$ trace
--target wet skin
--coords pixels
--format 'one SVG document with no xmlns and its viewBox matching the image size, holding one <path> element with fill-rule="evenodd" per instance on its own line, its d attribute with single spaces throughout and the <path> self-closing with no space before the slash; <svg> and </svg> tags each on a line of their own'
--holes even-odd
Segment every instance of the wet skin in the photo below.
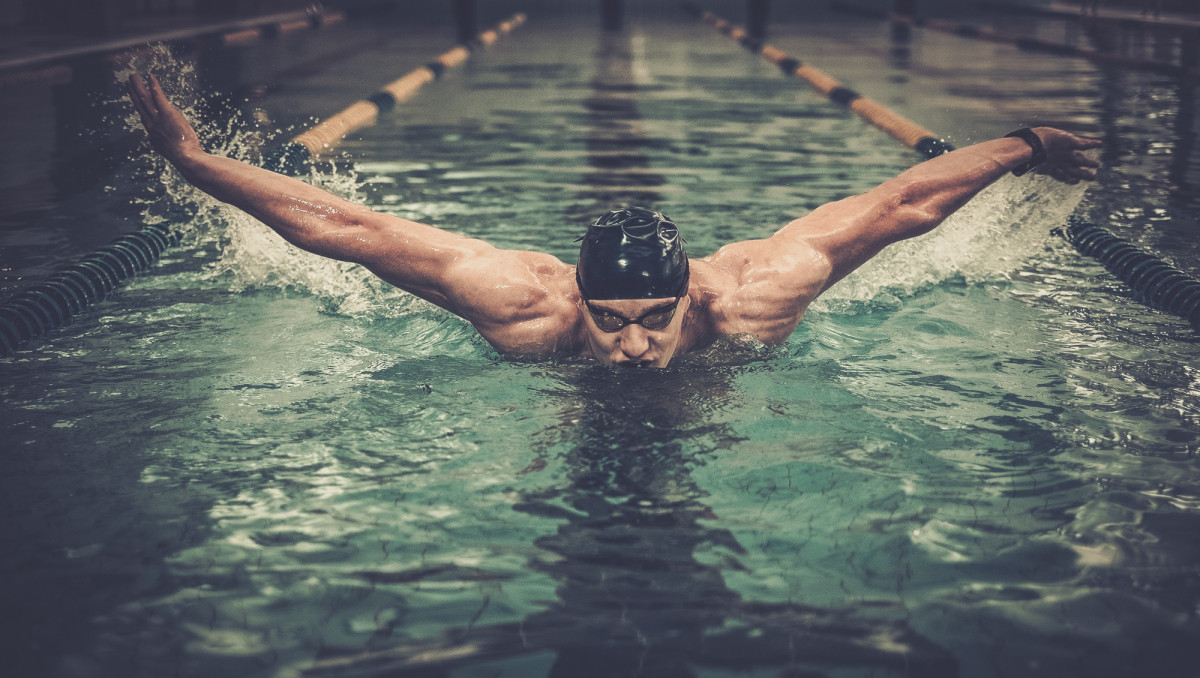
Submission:
<svg viewBox="0 0 1200 678">
<path fill-rule="evenodd" d="M 425 224 L 368 209 L 303 182 L 231 159 L 205 152 L 188 120 L 169 102 L 153 76 L 148 85 L 132 75 L 129 92 L 154 147 L 200 190 L 257 218 L 295 246 L 318 255 L 363 265 L 384 280 L 467 320 L 500 353 L 518 357 L 591 355 L 604 363 L 664 368 L 675 355 L 704 348 L 721 337 L 746 336 L 772 346 L 788 340 L 814 298 L 892 243 L 929 232 L 988 185 L 1033 158 L 1031 143 L 1012 136 L 983 142 L 928 160 L 861 194 L 823 205 L 788 223 L 769 237 L 726 244 L 709 256 L 691 261 L 690 287 L 669 325 L 656 331 L 634 322 L 613 333 L 599 329 L 579 294 L 574 267 L 548 254 L 525 250 L 506 250 Z M 1101 143 L 1048 127 L 1033 128 L 1047 155 L 1039 171 L 1067 184 L 1091 180 L 1099 163 L 1084 154 Z M 593 300 L 593 308 L 635 320 L 673 299 Z"/>
<path fill-rule="evenodd" d="M 670 308 L 676 304 L 676 298 L 615 300 L 592 300 L 581 302 L 590 352 L 601 362 L 631 367 L 665 367 L 680 348 L 683 323 L 690 305 L 690 299 L 686 296 L 681 299 L 669 324 L 660 330 L 651 330 L 637 322 L 630 322 Z M 616 332 L 605 332 L 597 326 L 592 311 L 607 313 L 623 318 L 628 323 Z M 590 303 L 591 311 L 586 307 Z"/>
</svg>

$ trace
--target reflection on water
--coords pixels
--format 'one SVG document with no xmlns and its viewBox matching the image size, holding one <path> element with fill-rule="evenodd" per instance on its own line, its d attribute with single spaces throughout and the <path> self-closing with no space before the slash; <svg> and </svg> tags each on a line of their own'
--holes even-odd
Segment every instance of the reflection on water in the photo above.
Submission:
<svg viewBox="0 0 1200 678">
<path fill-rule="evenodd" d="M 876 666 L 926 676 L 957 675 L 956 662 L 948 652 L 906 627 L 896 604 L 878 603 L 866 615 L 856 608 L 826 609 L 801 604 L 748 601 L 726 585 L 722 571 L 742 569 L 736 555 L 745 551 L 729 531 L 711 526 L 721 521 L 703 501 L 707 493 L 691 479 L 691 470 L 743 441 L 725 426 L 707 423 L 712 410 L 736 395 L 728 369 L 648 371 L 595 367 L 578 370 L 553 396 L 562 406 L 560 434 L 570 449 L 563 456 L 566 483 L 525 494 L 513 509 L 560 523 L 555 533 L 534 541 L 545 552 L 529 564 L 557 581 L 557 601 L 517 623 L 469 626 L 450 630 L 441 637 L 384 649 L 373 648 L 368 655 L 319 660 L 306 676 L 445 675 L 455 667 L 519 655 L 553 652 L 549 676 L 691 676 L 701 667 L 745 670 L 752 667 L 799 668 L 821 666 Z M 719 567 L 696 560 L 700 547 L 728 553 Z M 703 448 L 684 443 L 704 440 Z"/>
<path fill-rule="evenodd" d="M 907 78 L 914 120 L 953 114 L 977 136 L 1008 131 L 1027 110 L 1044 110 L 1115 139 L 1101 183 L 1086 196 L 1014 178 L 943 231 L 948 237 L 880 260 L 884 274 L 841 288 L 782 347 L 722 346 L 657 373 L 499 360 L 465 324 L 393 290 L 370 287 L 362 271 L 295 257 L 258 226 L 198 204 L 181 217 L 164 208 L 191 198 L 168 185 L 155 213 L 194 228 L 203 247 L 178 251 L 99 310 L 4 362 L 0 390 L 4 580 L 6 666 L 22 675 L 89 676 L 607 675 L 1147 675 L 1191 677 L 1197 640 L 1200 402 L 1195 336 L 1130 300 L 1101 271 L 1046 234 L 1075 205 L 1192 257 L 1186 185 L 1188 110 L 1176 83 L 976 52 L 976 45 L 914 32 L 890 68 L 846 40 L 887 41 L 883 26 L 805 24 L 772 30 L 781 47 L 823 63 L 865 92 Z M 519 37 L 531 50 L 493 50 L 441 82 L 352 145 L 360 173 L 313 176 L 378 208 L 490 238 L 502 246 L 543 248 L 569 260 L 582 225 L 616 201 L 663 201 L 699 255 L 733 239 L 762 236 L 808 208 L 879 183 L 913 159 L 702 26 L 666 25 L 627 34 L 531 23 Z M 337 98 L 317 83 L 311 105 Z"/>
</svg>

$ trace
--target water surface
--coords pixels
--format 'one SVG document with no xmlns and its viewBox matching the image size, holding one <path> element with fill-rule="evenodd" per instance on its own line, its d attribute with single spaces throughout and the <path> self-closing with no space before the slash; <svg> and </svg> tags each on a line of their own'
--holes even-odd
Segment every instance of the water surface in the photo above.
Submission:
<svg viewBox="0 0 1200 678">
<path fill-rule="evenodd" d="M 779 27 L 776 42 L 930 126 L 953 120 L 956 140 L 990 137 L 1035 117 L 1126 140 L 1092 190 L 1006 177 L 932 236 L 889 252 L 821 299 L 785 346 L 726 345 L 658 371 L 617 371 L 580 362 L 505 362 L 462 321 L 348 267 L 294 252 L 262 226 L 191 193 L 158 164 L 125 164 L 124 203 L 181 226 L 188 244 L 75 323 L 3 361 L 2 407 L 5 652 L 30 675 L 490 675 L 1097 675 L 1189 676 L 1196 658 L 1200 408 L 1196 338 L 1185 324 L 1147 309 L 1050 231 L 1075 210 L 1152 244 L 1189 229 L 1186 188 L 1144 146 L 1171 148 L 1180 93 L 1171 82 L 1094 71 L 1085 64 L 1012 57 L 976 60 L 976 46 L 930 35 L 899 62 L 854 46 L 885 44 L 883 27 L 841 23 Z M 914 156 L 697 23 L 654 23 L 606 37 L 575 23 L 530 24 L 347 144 L 336 165 L 308 178 L 377 209 L 569 260 L 588 216 L 621 199 L 649 200 L 680 223 L 694 257 L 735 239 L 762 237 L 817 205 L 867 189 L 915 162 Z M 389 79 L 360 65 L 384 57 L 369 50 L 282 91 L 255 104 L 269 120 L 328 114 L 328 81 L 365 91 Z M 1030 99 L 992 107 L 995 94 L 947 97 L 955 77 L 985 82 L 975 68 L 1022 78 Z M 177 97 L 193 96 L 185 69 L 164 73 Z M 236 134 L 226 152 L 252 152 L 256 137 Z M 223 137 L 227 122 L 216 113 L 200 125 Z M 141 173 L 164 181 L 151 192 L 130 178 Z M 1154 231 L 1141 217 L 1156 214 L 1166 226 Z M 1129 96 L 1104 98 L 1116 81 Z M 1195 251 L 1176 243 L 1183 265 Z"/>
</svg>

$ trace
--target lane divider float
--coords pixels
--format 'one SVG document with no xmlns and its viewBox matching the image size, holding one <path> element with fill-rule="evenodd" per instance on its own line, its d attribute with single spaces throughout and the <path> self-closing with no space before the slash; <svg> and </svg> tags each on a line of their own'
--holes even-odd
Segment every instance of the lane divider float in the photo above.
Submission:
<svg viewBox="0 0 1200 678">
<path fill-rule="evenodd" d="M 831 101 L 847 108 L 869 123 L 927 158 L 932 158 L 955 149 L 952 145 L 934 133 L 883 105 L 844 86 L 840 82 L 811 65 L 804 63 L 773 46 L 754 37 L 746 30 L 691 3 L 685 3 L 684 8 L 728 37 L 777 66 L 786 74 L 804 79 L 816 90 Z"/>
<path fill-rule="evenodd" d="M 1145 252 L 1108 231 L 1073 215 L 1062 235 L 1082 253 L 1096 259 L 1134 291 L 1138 300 L 1148 306 L 1180 317 L 1188 321 L 1194 330 L 1200 331 L 1200 282 L 1155 256 Z"/>
<path fill-rule="evenodd" d="M 345 12 L 326 12 L 315 6 L 308 9 L 304 17 L 292 16 L 273 22 L 237 28 L 216 34 L 215 38 L 224 46 L 240 46 L 250 44 L 261 39 L 267 39 L 311 29 L 314 30 L 345 21 Z"/>
<path fill-rule="evenodd" d="M 413 97 L 426 84 L 440 78 L 444 72 L 466 62 L 475 46 L 489 46 L 526 21 L 526 15 L 519 13 L 478 35 L 474 43 L 461 44 L 440 55 L 432 61 L 389 83 L 373 94 L 352 104 L 348 107 L 292 138 L 267 159 L 265 166 L 269 169 L 288 174 L 294 174 L 304 170 L 313 160 L 330 151 L 344 138 L 355 131 L 375 124 L 379 114 L 392 110 L 396 105 Z"/>
<path fill-rule="evenodd" d="M 1117 8 L 1094 6 L 1085 10 L 1077 5 L 1073 6 L 1062 3 L 1052 2 L 1048 5 L 1035 5 L 1027 3 L 1006 3 L 986 0 L 978 4 L 985 9 L 1030 14 L 1037 14 L 1077 20 L 1085 22 L 1102 22 L 1115 23 L 1125 28 L 1140 27 L 1147 27 L 1159 29 L 1184 30 L 1200 29 L 1200 20 L 1174 14 L 1156 12 L 1152 15 Z"/>
<path fill-rule="evenodd" d="M 178 244 L 178 236 L 167 224 L 155 224 L 118 238 L 47 279 L 19 292 L 0 306 L 0 355 L 8 355 L 28 341 L 64 325 L 75 315 L 103 299 L 124 280 L 148 269 L 167 248 Z"/>
<path fill-rule="evenodd" d="M 152 43 L 190 42 L 218 47 L 245 45 L 261 39 L 290 34 L 302 30 L 322 28 L 345 21 L 345 12 L 327 11 L 316 4 L 306 10 L 283 13 L 190 28 L 165 31 L 32 55 L 0 60 L 0 87 L 44 80 L 71 81 L 73 70 L 71 64 L 74 60 L 102 55 L 111 58 L 124 51 L 141 49 Z"/>
</svg>

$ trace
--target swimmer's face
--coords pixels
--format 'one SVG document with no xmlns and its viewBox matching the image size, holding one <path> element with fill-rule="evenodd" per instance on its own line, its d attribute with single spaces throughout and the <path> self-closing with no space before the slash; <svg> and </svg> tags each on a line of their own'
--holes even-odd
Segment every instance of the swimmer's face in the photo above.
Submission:
<svg viewBox="0 0 1200 678">
<path fill-rule="evenodd" d="M 687 296 L 679 298 L 612 300 L 580 300 L 587 330 L 589 346 L 594 356 L 603 362 L 632 367 L 665 367 L 678 349 L 682 333 L 682 323 L 691 302 Z"/>
</svg>

